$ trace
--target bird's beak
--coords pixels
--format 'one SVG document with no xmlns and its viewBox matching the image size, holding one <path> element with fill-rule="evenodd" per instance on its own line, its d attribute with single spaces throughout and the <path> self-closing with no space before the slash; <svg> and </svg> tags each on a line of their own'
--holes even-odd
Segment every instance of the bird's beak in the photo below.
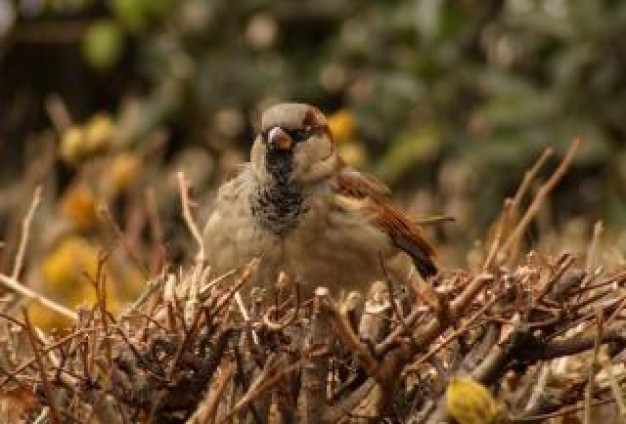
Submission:
<svg viewBox="0 0 626 424">
<path fill-rule="evenodd" d="M 290 150 L 293 144 L 293 140 L 284 130 L 279 127 L 274 127 L 269 131 L 268 136 L 268 143 L 270 147 L 275 149 L 282 150 Z"/>
</svg>

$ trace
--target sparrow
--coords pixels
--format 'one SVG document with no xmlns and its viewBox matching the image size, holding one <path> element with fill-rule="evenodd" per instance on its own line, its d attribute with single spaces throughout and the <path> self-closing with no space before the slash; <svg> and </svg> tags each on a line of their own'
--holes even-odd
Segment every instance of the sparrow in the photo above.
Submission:
<svg viewBox="0 0 626 424">
<path fill-rule="evenodd" d="M 260 258 L 255 275 L 258 284 L 265 287 L 273 284 L 282 270 L 310 293 L 318 286 L 350 290 L 368 288 L 370 283 L 391 276 L 405 282 L 412 264 L 424 280 L 437 274 L 435 251 L 419 227 L 391 202 L 389 189 L 375 177 L 356 171 L 345 164 L 340 157 L 325 115 L 314 106 L 298 103 L 282 103 L 269 108 L 262 114 L 261 129 L 251 148 L 250 161 L 240 166 L 236 175 L 220 187 L 211 213 L 205 225 L 203 236 L 208 264 L 219 275 L 246 264 L 255 258 Z"/>
</svg>

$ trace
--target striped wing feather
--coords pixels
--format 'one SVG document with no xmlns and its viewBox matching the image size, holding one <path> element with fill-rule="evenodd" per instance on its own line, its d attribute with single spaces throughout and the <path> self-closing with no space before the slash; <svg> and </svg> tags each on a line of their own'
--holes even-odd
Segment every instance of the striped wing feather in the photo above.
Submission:
<svg viewBox="0 0 626 424">
<path fill-rule="evenodd" d="M 412 259 L 420 275 L 425 279 L 437 274 L 437 267 L 434 261 L 435 251 L 431 244 L 426 239 L 421 229 L 417 224 L 413 223 L 397 208 L 391 202 L 389 198 L 390 191 L 387 186 L 371 175 L 363 174 L 349 168 L 345 167 L 339 171 L 337 181 L 337 191 L 339 195 L 363 201 L 364 206 L 374 217 L 375 223 L 386 232 L 396 247 L 407 253 Z"/>
</svg>

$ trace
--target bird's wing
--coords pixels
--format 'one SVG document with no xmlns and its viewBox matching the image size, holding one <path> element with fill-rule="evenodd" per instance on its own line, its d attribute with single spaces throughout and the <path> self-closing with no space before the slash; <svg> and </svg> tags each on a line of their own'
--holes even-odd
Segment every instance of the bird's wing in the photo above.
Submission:
<svg viewBox="0 0 626 424">
<path fill-rule="evenodd" d="M 426 239 L 420 227 L 409 220 L 405 214 L 392 204 L 389 198 L 389 190 L 387 186 L 371 175 L 363 174 L 344 166 L 338 173 L 336 189 L 338 196 L 343 196 L 345 200 L 359 203 L 361 209 L 368 214 L 372 215 L 375 223 L 389 236 L 395 246 L 408 254 L 412 259 L 421 276 L 425 278 L 437 274 L 437 267 L 434 261 L 435 251 L 431 244 Z"/>
<path fill-rule="evenodd" d="M 338 189 L 341 194 L 358 198 L 362 198 L 367 196 L 382 197 L 387 198 L 390 194 L 389 188 L 382 182 L 375 177 L 369 174 L 361 173 L 348 167 L 342 167 L 338 174 Z"/>
</svg>

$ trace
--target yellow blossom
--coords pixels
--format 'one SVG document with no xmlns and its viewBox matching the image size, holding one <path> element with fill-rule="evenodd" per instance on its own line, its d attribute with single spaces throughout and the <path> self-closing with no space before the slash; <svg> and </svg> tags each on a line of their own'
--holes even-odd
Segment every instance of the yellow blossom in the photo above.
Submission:
<svg viewBox="0 0 626 424">
<path fill-rule="evenodd" d="M 111 143 L 115 135 L 116 130 L 115 125 L 111 117 L 106 114 L 96 114 L 89 120 L 85 126 L 85 131 L 86 153 L 90 154 L 105 148 Z"/>
<path fill-rule="evenodd" d="M 66 298 L 85 280 L 85 274 L 95 279 L 98 262 L 98 250 L 86 240 L 78 236 L 69 236 L 61 239 L 43 261 L 43 276 L 47 286 L 44 288 L 48 291 Z"/>
<path fill-rule="evenodd" d="M 85 136 L 83 128 L 80 126 L 72 126 L 64 132 L 61 138 L 59 148 L 59 155 L 64 162 L 71 164 L 78 162 L 82 156 L 84 142 Z"/>
<path fill-rule="evenodd" d="M 95 194 L 91 188 L 84 184 L 78 184 L 68 188 L 64 194 L 60 202 L 60 207 L 62 215 L 69 219 L 79 230 L 88 230 L 95 227 L 97 223 L 96 206 Z"/>
<path fill-rule="evenodd" d="M 110 166 L 109 174 L 114 187 L 118 190 L 122 191 L 125 190 L 133 184 L 137 179 L 141 170 L 141 162 L 137 156 L 131 153 L 123 152 L 114 157 Z"/>
<path fill-rule="evenodd" d="M 341 109 L 329 117 L 328 122 L 331 132 L 335 140 L 339 143 L 351 140 L 356 132 L 356 120 L 354 115 L 349 109 Z"/>
<path fill-rule="evenodd" d="M 503 409 L 500 403 L 495 399 L 487 388 L 469 377 L 452 377 L 448 387 L 446 396 L 448 413 L 460 424 L 495 424 L 500 423 L 503 416 Z"/>
</svg>

